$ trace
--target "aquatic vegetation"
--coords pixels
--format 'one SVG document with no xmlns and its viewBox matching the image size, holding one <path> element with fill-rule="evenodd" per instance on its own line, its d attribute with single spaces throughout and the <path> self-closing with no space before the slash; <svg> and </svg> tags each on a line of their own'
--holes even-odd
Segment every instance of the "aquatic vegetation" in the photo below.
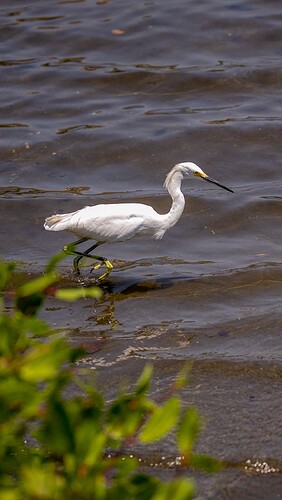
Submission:
<svg viewBox="0 0 282 500">
<path fill-rule="evenodd" d="M 218 469 L 218 463 L 213 459 L 195 454 L 193 449 L 202 424 L 196 408 L 183 409 L 179 392 L 186 383 L 186 372 L 180 373 L 161 404 L 157 403 L 148 395 L 153 368 L 147 364 L 132 391 L 119 393 L 114 401 L 107 403 L 103 394 L 87 381 L 87 371 L 81 368 L 79 361 L 84 354 L 83 348 L 70 346 L 64 338 L 53 336 L 50 327 L 37 316 L 48 294 L 65 300 L 72 300 L 86 293 L 97 298 L 101 293 L 99 288 L 65 290 L 59 287 L 59 277 L 54 268 L 63 256 L 59 255 L 51 260 L 42 276 L 26 283 L 11 291 L 8 284 L 14 269 L 13 263 L 0 262 L 1 311 L 0 325 L 0 497 L 7 500 L 30 499 L 117 499 L 126 498 L 167 499 L 171 497 L 183 500 L 192 498 L 195 493 L 195 482 L 186 476 L 188 466 L 195 466 L 210 471 Z M 133 443 L 141 444 L 145 447 L 163 438 L 173 430 L 175 434 L 175 445 L 179 452 L 178 460 L 183 467 L 183 474 L 170 482 L 163 482 L 153 474 L 148 475 L 141 471 L 139 459 L 125 451 Z M 7 300 L 13 304 L 6 306 Z"/>
</svg>

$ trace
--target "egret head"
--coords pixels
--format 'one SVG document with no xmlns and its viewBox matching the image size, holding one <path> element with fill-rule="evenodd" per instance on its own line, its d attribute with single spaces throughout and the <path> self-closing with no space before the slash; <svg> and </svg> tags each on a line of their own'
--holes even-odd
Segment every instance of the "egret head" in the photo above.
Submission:
<svg viewBox="0 0 282 500">
<path fill-rule="evenodd" d="M 194 163 L 190 162 L 182 162 L 178 164 L 174 167 L 174 168 L 182 173 L 183 177 L 188 177 L 192 175 L 201 178 L 218 186 L 228 191 L 233 192 L 232 190 L 225 186 L 221 184 L 217 181 L 207 175 L 199 166 Z"/>
<path fill-rule="evenodd" d="M 206 175 L 202 169 L 197 165 L 195 163 L 189 162 L 181 162 L 175 166 L 183 175 L 183 177 L 188 177 L 192 175 L 193 175 L 201 177 L 207 176 Z"/>
</svg>

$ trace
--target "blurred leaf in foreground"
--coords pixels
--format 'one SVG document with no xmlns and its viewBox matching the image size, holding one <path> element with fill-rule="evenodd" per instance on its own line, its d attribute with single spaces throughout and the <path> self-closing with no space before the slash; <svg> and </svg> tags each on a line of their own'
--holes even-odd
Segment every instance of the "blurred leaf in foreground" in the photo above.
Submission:
<svg viewBox="0 0 282 500">
<path fill-rule="evenodd" d="M 158 407 L 148 419 L 141 430 L 139 436 L 139 440 L 143 443 L 147 443 L 161 439 L 165 435 L 176 425 L 179 416 L 180 404 L 180 400 L 178 396 L 173 396 L 165 402 L 162 406 Z"/>
<path fill-rule="evenodd" d="M 183 415 L 179 423 L 177 437 L 178 446 L 180 450 L 185 456 L 189 456 L 198 437 L 200 431 L 201 425 L 201 420 L 196 408 L 190 407 L 185 410 Z"/>
<path fill-rule="evenodd" d="M 56 266 L 61 259 L 60 254 L 52 259 L 45 275 L 20 286 L 16 293 L 15 309 L 3 310 L 0 317 L 0 498 L 4 500 L 64 500 L 68 499 L 99 500 L 190 500 L 195 494 L 194 480 L 183 477 L 165 482 L 152 474 L 141 472 L 139 460 L 124 452 L 132 443 L 146 445 L 166 437 L 169 432 L 177 430 L 177 445 L 184 457 L 183 464 L 210 471 L 216 471 L 217 463 L 208 457 L 192 453 L 202 424 L 195 408 L 187 408 L 181 417 L 181 401 L 177 392 L 185 385 L 186 369 L 167 390 L 174 393 L 161 404 L 156 404 L 148 395 L 153 370 L 151 364 L 145 367 L 132 391 L 122 393 L 106 404 L 102 394 L 86 381 L 87 373 L 80 371 L 79 361 L 85 354 L 84 350 L 70 346 L 64 338 L 40 339 L 36 338 L 53 330 L 36 316 L 51 288 L 53 297 L 71 301 L 83 297 L 101 297 L 100 288 L 57 289 Z M 4 288 L 8 283 L 13 266 L 0 266 L 0 283 Z"/>
</svg>

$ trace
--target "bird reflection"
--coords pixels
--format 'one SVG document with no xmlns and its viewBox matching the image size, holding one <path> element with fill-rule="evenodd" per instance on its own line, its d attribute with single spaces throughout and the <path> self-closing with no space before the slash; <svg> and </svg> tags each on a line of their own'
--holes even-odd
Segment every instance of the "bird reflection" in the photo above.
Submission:
<svg viewBox="0 0 282 500">
<path fill-rule="evenodd" d="M 116 330 L 123 325 L 116 317 L 116 304 L 124 300 L 128 300 L 130 298 L 137 298 L 143 296 L 147 293 L 162 289 L 173 287 L 176 282 L 183 281 L 193 282 L 195 278 L 188 278 L 185 275 L 176 277 L 166 276 L 142 280 L 134 278 L 109 282 L 105 282 L 99 286 L 104 292 L 103 296 L 99 301 L 98 306 L 100 310 L 99 314 L 95 309 L 95 315 L 88 316 L 88 321 L 95 322 L 96 326 L 105 327 L 105 329 L 100 331 L 101 334 Z"/>
</svg>

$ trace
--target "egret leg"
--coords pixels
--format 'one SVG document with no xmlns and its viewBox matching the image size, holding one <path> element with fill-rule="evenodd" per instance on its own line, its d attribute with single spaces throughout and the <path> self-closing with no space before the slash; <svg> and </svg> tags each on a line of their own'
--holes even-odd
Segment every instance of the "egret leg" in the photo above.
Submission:
<svg viewBox="0 0 282 500">
<path fill-rule="evenodd" d="M 73 255 L 74 253 L 74 248 L 79 244 L 85 242 L 89 240 L 89 238 L 85 237 L 71 243 L 67 245 L 64 245 L 63 248 L 62 248 L 65 253 L 69 255 Z"/>
<path fill-rule="evenodd" d="M 102 244 L 101 242 L 97 242 L 89 248 L 84 252 L 81 252 L 82 255 L 77 255 L 74 260 L 74 268 L 76 272 L 79 270 L 78 265 L 80 261 L 83 257 L 84 256 L 88 256 L 88 254 L 98 246 Z"/>
<path fill-rule="evenodd" d="M 65 253 L 69 255 L 76 255 L 78 254 L 79 256 L 75 258 L 73 262 L 74 266 L 74 270 L 79 274 L 78 263 L 83 256 L 83 253 L 78 253 L 75 251 L 75 247 L 79 244 L 80 244 L 89 240 L 89 238 L 85 237 L 64 246 L 62 248 Z M 96 245 L 96 244 L 92 247 L 94 248 Z M 91 246 L 90 250 L 90 252 L 92 248 Z"/>
<path fill-rule="evenodd" d="M 100 259 L 102 259 L 100 263 L 93 267 L 93 269 L 97 270 L 98 269 L 103 265 L 105 265 L 107 269 L 106 270 L 98 279 L 100 282 L 104 280 L 110 273 L 112 271 L 113 267 L 112 263 L 108 260 L 103 258 L 104 257 L 100 257 Z M 98 259 L 99 257 L 96 256 L 96 259 Z"/>
<path fill-rule="evenodd" d="M 81 259 L 81 258 L 86 257 L 91 258 L 91 259 L 100 261 L 100 262 L 92 268 L 96 270 L 98 269 L 103 265 L 105 265 L 107 269 L 106 270 L 98 279 L 99 281 L 103 281 L 110 273 L 113 268 L 113 266 L 110 261 L 105 258 L 101 256 L 93 255 L 89 255 L 86 250 L 86 252 L 84 253 L 76 251 L 73 251 L 73 254 L 78 256 L 74 259 L 74 263 Z M 77 267 L 76 271 L 79 273 L 79 268 Z M 89 251 L 91 251 L 90 248 Z"/>
<path fill-rule="evenodd" d="M 80 260 L 84 257 L 87 257 L 96 260 L 101 261 L 97 265 L 92 268 L 95 269 L 99 269 L 103 265 L 105 265 L 107 269 L 97 280 L 102 281 L 109 275 L 113 268 L 113 266 L 110 261 L 103 257 L 95 255 L 89 255 L 91 251 L 98 247 L 100 245 L 104 242 L 97 242 L 89 248 L 84 252 L 80 252 L 74 249 L 77 245 L 86 241 L 90 239 L 86 237 L 69 244 L 64 246 L 63 249 L 64 252 L 70 255 L 76 255 L 73 262 L 74 264 L 74 269 L 79 275 L 79 269 L 78 265 Z"/>
</svg>

